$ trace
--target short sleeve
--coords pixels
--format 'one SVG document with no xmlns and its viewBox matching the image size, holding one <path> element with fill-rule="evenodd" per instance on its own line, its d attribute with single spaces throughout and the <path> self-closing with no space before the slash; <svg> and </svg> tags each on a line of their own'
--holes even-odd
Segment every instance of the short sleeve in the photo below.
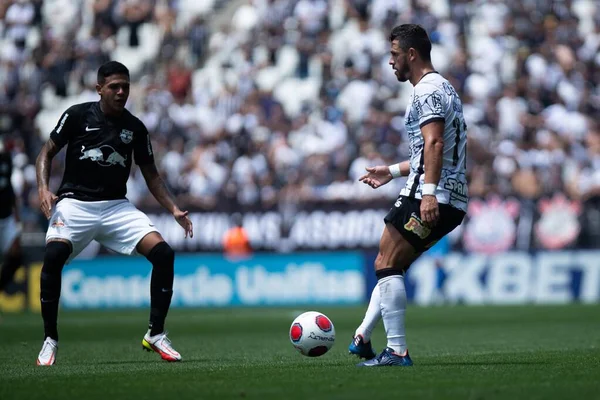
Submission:
<svg viewBox="0 0 600 400">
<path fill-rule="evenodd" d="M 154 163 L 154 157 L 151 143 L 150 136 L 144 124 L 140 120 L 139 127 L 140 125 L 139 132 L 135 132 L 134 149 L 133 148 L 135 161 L 137 165 L 143 165 L 150 164 Z"/>
<path fill-rule="evenodd" d="M 50 137 L 57 147 L 61 148 L 66 145 L 73 136 L 73 134 L 77 129 L 79 114 L 78 111 L 77 106 L 72 106 L 64 112 L 58 121 L 56 126 L 50 134 Z"/>
<path fill-rule="evenodd" d="M 419 121 L 419 125 L 421 128 L 429 123 L 439 121 L 445 121 L 445 108 L 446 96 L 440 89 L 432 85 L 422 85 L 415 89 L 415 95 L 413 100 L 415 109 L 416 109 Z"/>
</svg>

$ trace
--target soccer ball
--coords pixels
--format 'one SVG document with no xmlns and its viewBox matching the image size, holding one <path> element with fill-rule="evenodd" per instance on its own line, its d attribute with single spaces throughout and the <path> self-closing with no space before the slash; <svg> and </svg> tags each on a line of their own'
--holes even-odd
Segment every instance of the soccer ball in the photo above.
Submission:
<svg viewBox="0 0 600 400">
<path fill-rule="evenodd" d="M 328 317 L 321 313 L 314 311 L 309 311 L 298 316 L 292 323 L 289 333 L 290 339 L 293 345 L 302 355 L 310 357 L 317 357 L 326 353 L 333 345 L 335 341 L 335 332 L 334 325 Z"/>
</svg>

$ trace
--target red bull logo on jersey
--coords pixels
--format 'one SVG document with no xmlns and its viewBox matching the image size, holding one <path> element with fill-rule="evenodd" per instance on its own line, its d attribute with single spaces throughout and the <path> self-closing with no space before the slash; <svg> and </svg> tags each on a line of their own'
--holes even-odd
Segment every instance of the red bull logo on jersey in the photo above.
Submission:
<svg viewBox="0 0 600 400">
<path fill-rule="evenodd" d="M 414 233 L 420 238 L 423 239 L 427 238 L 431 234 L 431 229 L 427 227 L 423 224 L 421 220 L 416 214 L 417 213 L 412 213 L 412 214 L 408 222 L 404 226 L 405 229 Z"/>
<path fill-rule="evenodd" d="M 87 149 L 83 145 L 81 151 L 82 155 L 78 159 L 83 160 L 88 159 L 97 163 L 102 166 L 110 166 L 118 164 L 122 166 L 122 167 L 126 167 L 126 163 L 127 158 L 118 153 L 115 149 L 107 145 L 105 145 L 98 148 Z"/>
</svg>

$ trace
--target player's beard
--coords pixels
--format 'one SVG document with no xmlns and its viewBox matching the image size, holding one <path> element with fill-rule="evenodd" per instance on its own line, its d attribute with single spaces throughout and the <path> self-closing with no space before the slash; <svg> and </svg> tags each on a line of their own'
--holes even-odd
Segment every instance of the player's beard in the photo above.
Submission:
<svg viewBox="0 0 600 400">
<path fill-rule="evenodd" d="M 410 67 L 408 63 L 407 57 L 405 56 L 402 61 L 402 65 L 400 69 L 396 70 L 396 76 L 399 82 L 406 82 L 410 77 Z"/>
</svg>

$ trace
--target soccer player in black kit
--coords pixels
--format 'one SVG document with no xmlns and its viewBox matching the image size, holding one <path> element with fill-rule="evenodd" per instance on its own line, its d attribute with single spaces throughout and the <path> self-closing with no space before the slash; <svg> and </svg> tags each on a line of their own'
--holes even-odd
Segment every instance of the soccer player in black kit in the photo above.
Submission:
<svg viewBox="0 0 600 400">
<path fill-rule="evenodd" d="M 2 263 L 0 271 L 0 292 L 4 291 L 12 279 L 16 271 L 22 264 L 22 253 L 20 243 L 20 235 L 21 233 L 18 202 L 11 183 L 11 178 L 13 169 L 11 156 L 9 151 L 5 147 L 4 141 L 0 137 L 0 259 Z"/>
<path fill-rule="evenodd" d="M 50 221 L 46 237 L 46 247 L 41 276 L 41 310 L 44 323 L 44 343 L 37 360 L 37 365 L 51 365 L 55 364 L 58 345 L 57 318 L 61 288 L 61 274 L 63 266 L 94 240 L 115 251 L 127 255 L 141 253 L 152 263 L 151 288 L 151 304 L 149 328 L 142 341 L 144 349 L 157 352 L 166 361 L 181 361 L 181 356 L 172 346 L 164 331 L 164 324 L 170 306 L 174 276 L 174 251 L 164 240 L 147 216 L 126 200 L 126 185 L 133 159 L 139 166 L 150 191 L 160 204 L 170 212 L 185 231 L 185 235 L 193 238 L 193 228 L 187 212 L 179 209 L 174 202 L 155 166 L 150 138 L 145 125 L 125 108 L 130 88 L 129 70 L 122 64 L 111 60 L 98 69 L 96 89 L 101 101 L 74 105 L 65 111 L 37 158 L 36 167 L 41 210 Z M 48 185 L 52 158 L 66 145 L 66 164 L 62 182 L 56 195 L 51 192 Z"/>
</svg>

